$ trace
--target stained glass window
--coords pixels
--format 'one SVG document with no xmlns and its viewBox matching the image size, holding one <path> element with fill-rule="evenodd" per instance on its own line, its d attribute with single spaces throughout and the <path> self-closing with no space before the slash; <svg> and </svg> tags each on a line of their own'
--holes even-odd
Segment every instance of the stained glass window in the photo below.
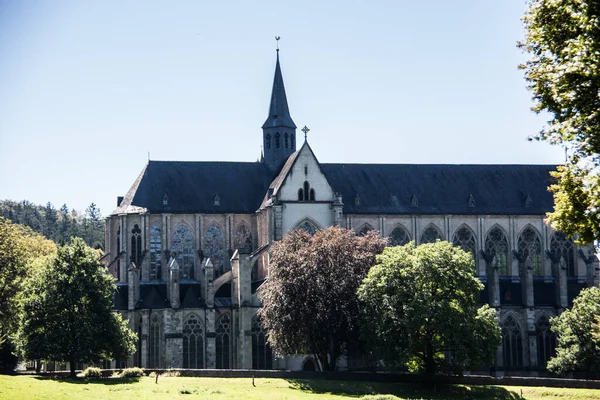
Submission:
<svg viewBox="0 0 600 400">
<path fill-rule="evenodd" d="M 541 249 L 540 239 L 535 230 L 532 227 L 528 226 L 520 233 L 518 240 L 518 250 L 520 257 L 524 258 L 528 256 L 530 257 L 534 276 L 543 276 Z"/>
<path fill-rule="evenodd" d="M 408 233 L 403 227 L 397 226 L 392 231 L 389 238 L 389 242 L 391 246 L 401 246 L 406 244 L 410 241 L 410 237 Z"/>
<path fill-rule="evenodd" d="M 259 318 L 257 315 L 252 318 L 252 368 L 261 370 L 272 369 L 273 360 L 272 351 L 267 341 L 266 336 Z"/>
<path fill-rule="evenodd" d="M 229 314 L 224 314 L 216 321 L 216 369 L 230 369 L 230 351 L 231 329 L 231 324 Z"/>
<path fill-rule="evenodd" d="M 314 235 L 318 229 L 316 226 L 309 221 L 307 220 L 305 220 L 299 225 L 298 229 L 300 229 L 304 230 L 311 235 Z"/>
<path fill-rule="evenodd" d="M 575 266 L 574 251 L 574 246 L 572 241 L 566 237 L 565 233 L 559 232 L 555 232 L 552 237 L 551 242 L 551 251 L 553 258 L 559 262 L 561 257 L 564 258 L 567 268 L 567 276 L 576 276 Z"/>
<path fill-rule="evenodd" d="M 467 227 L 463 225 L 458 229 L 454 235 L 453 244 L 462 248 L 465 252 L 470 252 L 475 262 L 477 261 L 476 254 L 476 245 L 475 236 L 472 230 Z"/>
<path fill-rule="evenodd" d="M 193 235 L 190 229 L 185 225 L 181 224 L 176 229 L 172 236 L 171 251 L 172 256 L 176 259 L 180 269 L 180 279 L 193 279 L 194 259 L 194 254 Z"/>
<path fill-rule="evenodd" d="M 500 227 L 496 226 L 487 235 L 485 243 L 485 250 L 488 255 L 496 257 L 498 264 L 498 272 L 500 276 L 511 276 L 508 260 L 508 242 L 504 233 Z"/>
<path fill-rule="evenodd" d="M 368 224 L 366 224 L 362 226 L 358 232 L 358 236 L 363 236 L 367 234 L 370 231 L 375 230 Z"/>
<path fill-rule="evenodd" d="M 203 327 L 199 319 L 195 315 L 191 315 L 186 321 L 183 328 L 183 368 L 199 369 L 204 368 L 204 350 L 203 331 Z"/>
<path fill-rule="evenodd" d="M 141 268 L 140 262 L 141 260 L 142 247 L 141 242 L 141 230 L 139 225 L 135 224 L 131 232 L 131 255 L 130 260 L 135 264 L 137 268 Z"/>
<path fill-rule="evenodd" d="M 219 227 L 213 224 L 207 229 L 205 236 L 205 247 L 204 252 L 206 257 L 210 258 L 216 271 L 223 272 L 222 270 L 225 253 L 224 237 Z"/>
<path fill-rule="evenodd" d="M 153 314 L 150 321 L 148 340 L 148 364 L 150 368 L 159 368 L 160 346 L 160 322 L 157 314 Z"/>
<path fill-rule="evenodd" d="M 234 240 L 234 248 L 238 250 L 241 254 L 248 254 L 252 252 L 252 237 L 249 228 L 243 223 L 238 226 L 236 230 Z"/>
<path fill-rule="evenodd" d="M 150 230 L 150 279 L 161 279 L 161 267 L 162 263 L 161 254 L 162 250 L 161 243 L 161 230 L 157 224 L 153 224 Z"/>
<path fill-rule="evenodd" d="M 523 367 L 523 350 L 521 330 L 519 326 L 512 316 L 508 316 L 502 325 L 502 339 L 503 351 L 504 367 Z"/>
<path fill-rule="evenodd" d="M 423 233 L 421 237 L 420 243 L 422 244 L 427 243 L 435 243 L 437 239 L 442 240 L 442 236 L 439 230 L 432 225 L 431 225 L 427 227 L 427 228 Z"/>
<path fill-rule="evenodd" d="M 543 315 L 536 322 L 537 349 L 538 355 L 538 367 L 545 367 L 549 359 L 556 355 L 555 348 L 556 350 L 556 334 L 550 331 L 550 323 L 548 317 Z"/>
</svg>

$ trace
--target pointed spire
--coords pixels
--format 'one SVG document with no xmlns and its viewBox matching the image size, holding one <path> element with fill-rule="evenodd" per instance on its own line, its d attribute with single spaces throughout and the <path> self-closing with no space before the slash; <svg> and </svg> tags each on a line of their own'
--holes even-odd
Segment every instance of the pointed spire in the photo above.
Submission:
<svg viewBox="0 0 600 400">
<path fill-rule="evenodd" d="M 261 128 L 288 127 L 293 129 L 297 128 L 291 117 L 288 106 L 286 94 L 279 61 L 279 48 L 277 48 L 277 55 L 276 66 L 268 118 Z"/>
</svg>

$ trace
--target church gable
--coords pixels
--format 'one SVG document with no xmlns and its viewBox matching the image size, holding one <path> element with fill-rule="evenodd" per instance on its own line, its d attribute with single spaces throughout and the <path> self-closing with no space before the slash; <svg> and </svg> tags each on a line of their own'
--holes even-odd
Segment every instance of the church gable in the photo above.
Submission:
<svg viewBox="0 0 600 400">
<path fill-rule="evenodd" d="M 293 162 L 289 167 L 278 191 L 278 199 L 285 202 L 294 201 L 315 201 L 320 202 L 333 200 L 333 191 L 320 167 L 319 163 L 309 145 L 305 143 L 295 156 Z"/>
</svg>

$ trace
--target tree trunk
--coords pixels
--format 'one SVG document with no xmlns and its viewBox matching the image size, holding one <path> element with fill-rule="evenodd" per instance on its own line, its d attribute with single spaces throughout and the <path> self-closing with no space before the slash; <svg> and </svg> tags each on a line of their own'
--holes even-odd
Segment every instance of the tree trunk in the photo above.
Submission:
<svg viewBox="0 0 600 400">
<path fill-rule="evenodd" d="M 76 366 L 76 362 L 74 357 L 70 357 L 69 363 L 70 365 L 70 377 L 72 378 L 76 378 L 76 371 L 75 373 Z"/>
<path fill-rule="evenodd" d="M 432 344 L 428 342 L 425 357 L 425 369 L 424 373 L 425 383 L 428 386 L 433 386 L 434 382 L 435 372 L 435 364 L 433 348 Z"/>
</svg>

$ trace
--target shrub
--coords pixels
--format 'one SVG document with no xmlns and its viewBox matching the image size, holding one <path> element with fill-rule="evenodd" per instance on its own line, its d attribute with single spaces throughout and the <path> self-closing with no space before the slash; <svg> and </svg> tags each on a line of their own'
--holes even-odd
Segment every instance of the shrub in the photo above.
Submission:
<svg viewBox="0 0 600 400">
<path fill-rule="evenodd" d="M 102 372 L 100 368 L 96 367 L 87 367 L 83 372 L 83 377 L 89 379 L 97 379 L 102 378 Z"/>
<path fill-rule="evenodd" d="M 135 378 L 142 377 L 144 374 L 144 369 L 142 368 L 137 367 L 133 367 L 131 368 L 127 368 L 123 370 L 120 374 L 121 379 L 122 378 Z"/>
<path fill-rule="evenodd" d="M 400 398 L 393 395 L 385 394 L 379 394 L 375 395 L 367 395 L 360 397 L 360 400 L 400 400 Z"/>
</svg>

